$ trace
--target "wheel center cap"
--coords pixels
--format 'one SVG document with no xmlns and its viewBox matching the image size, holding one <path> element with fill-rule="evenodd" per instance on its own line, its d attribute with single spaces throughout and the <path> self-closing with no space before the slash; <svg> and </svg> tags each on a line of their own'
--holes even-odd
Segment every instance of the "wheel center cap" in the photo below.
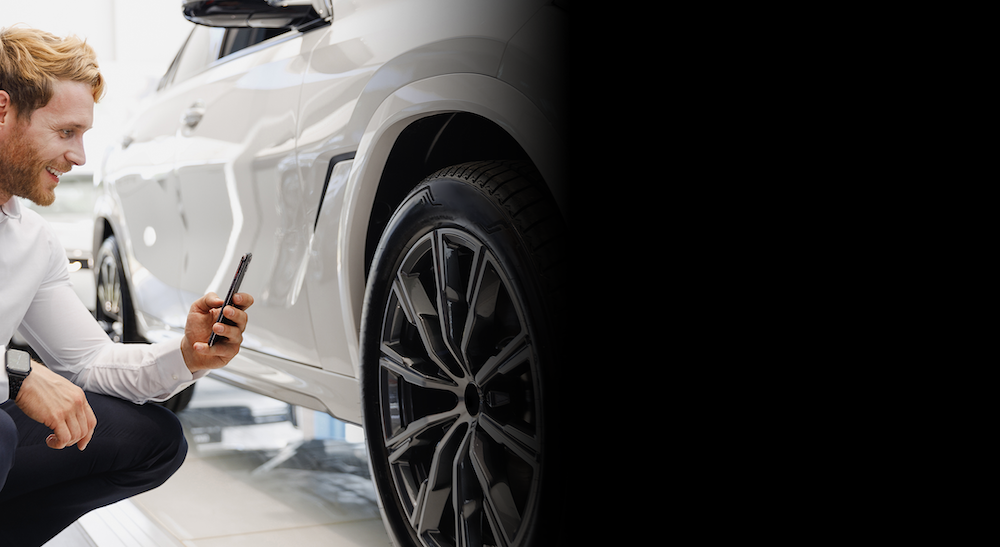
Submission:
<svg viewBox="0 0 1000 547">
<path fill-rule="evenodd" d="M 481 410 L 482 402 L 482 394 L 476 384 L 470 383 L 465 390 L 465 403 L 468 411 L 471 416 L 477 416 Z"/>
</svg>

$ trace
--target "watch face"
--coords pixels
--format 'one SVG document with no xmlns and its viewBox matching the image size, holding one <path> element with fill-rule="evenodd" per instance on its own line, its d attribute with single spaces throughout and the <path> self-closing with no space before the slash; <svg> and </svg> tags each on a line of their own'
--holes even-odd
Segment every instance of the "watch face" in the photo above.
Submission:
<svg viewBox="0 0 1000 547">
<path fill-rule="evenodd" d="M 28 373 L 30 370 L 30 355 L 26 352 L 18 350 L 6 350 L 6 368 L 11 371 L 17 372 Z"/>
</svg>

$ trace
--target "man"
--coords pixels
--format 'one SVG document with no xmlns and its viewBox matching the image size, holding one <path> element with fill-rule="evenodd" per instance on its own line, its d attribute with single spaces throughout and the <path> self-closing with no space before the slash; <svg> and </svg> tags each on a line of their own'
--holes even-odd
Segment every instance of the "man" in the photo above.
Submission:
<svg viewBox="0 0 1000 547">
<path fill-rule="evenodd" d="M 0 374 L 0 544 L 15 546 L 41 545 L 86 512 L 159 486 L 179 468 L 188 450 L 178 419 L 162 406 L 141 403 L 166 400 L 214 368 L 223 367 L 238 353 L 253 297 L 241 292 L 223 312 L 235 325 L 214 322 L 224 301 L 212 292 L 192 304 L 182 339 L 168 343 L 120 345 L 111 342 L 71 289 L 64 250 L 45 221 L 32 210 L 19 206 L 18 196 L 42 205 L 52 204 L 60 176 L 85 162 L 82 136 L 92 126 L 94 105 L 103 93 L 104 84 L 92 48 L 74 36 L 64 39 L 34 29 L 16 27 L 0 29 L 0 340 L 6 368 Z M 44 363 L 32 362 L 20 351 L 6 349 L 15 328 L 20 330 Z M 226 338 L 209 348 L 207 341 L 213 331 Z"/>
</svg>

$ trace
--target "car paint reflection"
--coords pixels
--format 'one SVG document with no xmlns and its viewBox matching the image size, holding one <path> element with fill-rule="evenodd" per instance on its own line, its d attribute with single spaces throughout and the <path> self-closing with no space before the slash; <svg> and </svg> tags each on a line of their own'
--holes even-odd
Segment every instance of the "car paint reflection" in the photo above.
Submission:
<svg viewBox="0 0 1000 547">
<path fill-rule="evenodd" d="M 225 472 L 276 496 L 297 496 L 320 501 L 359 518 L 380 518 L 375 491 L 370 477 L 364 440 L 360 428 L 335 420 L 327 414 L 295 406 L 225 384 L 208 376 L 201 380 L 189 407 L 178 414 L 188 440 L 190 452 L 220 468 Z"/>
</svg>

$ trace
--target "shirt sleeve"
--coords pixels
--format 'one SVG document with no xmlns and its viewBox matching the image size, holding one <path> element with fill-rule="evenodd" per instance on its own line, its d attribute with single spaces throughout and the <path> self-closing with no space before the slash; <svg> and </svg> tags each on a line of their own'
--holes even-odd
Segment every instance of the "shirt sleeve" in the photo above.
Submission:
<svg viewBox="0 0 1000 547">
<path fill-rule="evenodd" d="M 49 269 L 49 274 L 42 283 L 30 305 L 19 330 L 47 367 L 78 385 L 84 390 L 114 396 L 140 404 L 150 401 L 165 401 L 207 373 L 203 371 L 193 374 L 187 369 L 180 351 L 180 339 L 152 344 L 121 344 L 112 342 L 72 289 L 63 253 L 59 248 Z"/>
</svg>

